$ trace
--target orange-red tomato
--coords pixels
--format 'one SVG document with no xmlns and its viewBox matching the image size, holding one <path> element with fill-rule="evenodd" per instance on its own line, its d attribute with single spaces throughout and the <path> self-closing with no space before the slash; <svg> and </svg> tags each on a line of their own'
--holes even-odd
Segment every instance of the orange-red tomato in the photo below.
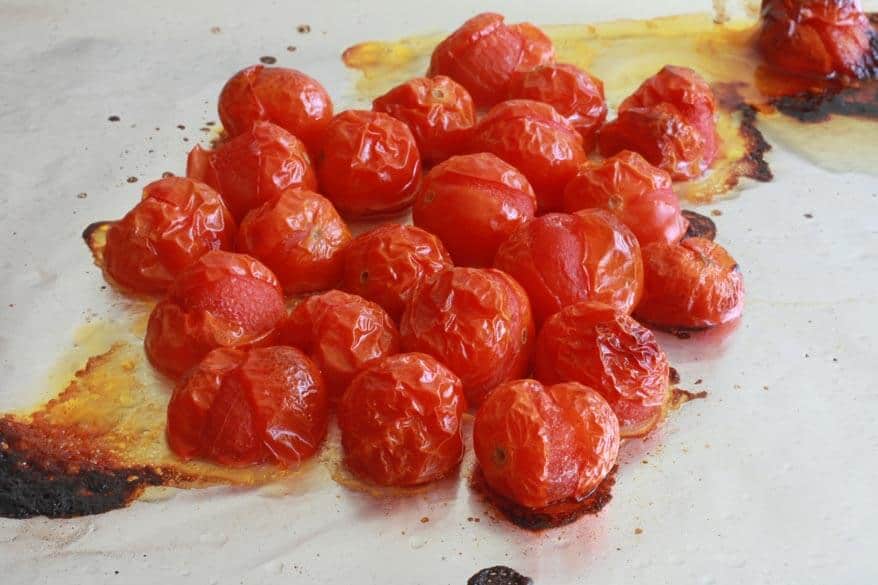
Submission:
<svg viewBox="0 0 878 585">
<path fill-rule="evenodd" d="M 462 458 L 464 449 L 461 433 L 461 418 L 467 406 L 460 379 L 433 357 L 419 353 L 405 353 L 384 358 L 358 374 L 345 392 L 339 405 L 338 417 L 346 463 L 355 473 L 375 483 L 393 486 L 408 486 L 426 483 L 444 477 L 457 466 Z"/>
<path fill-rule="evenodd" d="M 416 197 L 413 209 L 414 224 L 438 236 L 442 241 L 457 265 L 474 266 L 491 266 L 497 249 L 515 229 L 534 217 L 537 203 L 533 190 L 524 175 L 507 163 L 489 152 L 453 157 L 439 164 L 427 173 Z"/>
<path fill-rule="evenodd" d="M 609 404 L 593 389 L 578 383 L 561 383 L 546 387 L 536 380 L 519 380 L 501 384 L 490 393 L 476 414 L 473 433 L 474 449 L 486 482 L 491 489 L 523 506 L 536 509 L 566 500 L 579 500 L 589 495 L 609 473 L 615 465 L 620 443 L 619 423 Z"/>
<path fill-rule="evenodd" d="M 659 327 L 702 329 L 729 322 L 739 317 L 743 312 L 744 292 L 743 277 L 737 263 L 725 249 L 717 243 L 703 238 L 693 237 L 674 244 L 655 243 L 643 248 L 644 274 L 644 294 L 635 311 L 637 318 Z"/>
<path fill-rule="evenodd" d="M 476 120 L 475 110 L 472 98 L 464 87 L 449 77 L 439 75 L 431 78 L 425 77 L 412 79 L 396 87 L 373 101 L 373 111 L 385 113 L 405 123 L 414 135 L 421 157 L 425 163 L 437 163 L 460 151 L 467 140 Z"/>
<path fill-rule="evenodd" d="M 355 295 L 336 290 L 332 290 L 306 299 L 297 306 L 279 328 L 278 333 L 279 342 L 300 348 L 313 359 L 322 372 L 333 399 L 337 399 L 357 373 L 376 361 L 399 352 L 399 335 L 396 325 L 380 306 Z"/>
<path fill-rule="evenodd" d="M 523 51 L 521 60 L 517 66 L 516 71 L 526 71 L 538 67 L 551 64 L 555 62 L 555 52 L 553 44 L 550 38 L 538 27 L 528 22 L 516 23 L 518 24 L 509 25 L 509 29 L 523 38 Z"/>
<path fill-rule="evenodd" d="M 304 142 L 312 153 L 317 151 L 323 134 L 333 115 L 333 106 L 329 94 L 319 82 L 298 70 L 280 67 L 267 67 L 256 65 L 244 69 L 233 76 L 224 86 L 219 97 L 218 112 L 224 129 L 233 137 L 249 131 L 255 121 L 269 121 L 291 132 Z"/>
<path fill-rule="evenodd" d="M 235 217 L 239 222 L 248 211 L 274 198 L 286 189 L 293 188 L 316 190 L 316 179 L 306 147 L 298 138 L 282 128 L 269 122 L 256 122 L 250 130 L 219 146 L 214 150 L 205 150 L 197 146 L 190 152 L 187 164 L 187 176 L 203 181 L 218 190 Z"/>
<path fill-rule="evenodd" d="M 681 213 L 679 200 L 672 188 L 671 178 L 665 171 L 653 166 L 640 155 L 630 151 L 623 151 L 599 162 L 589 162 L 582 166 L 575 177 L 568 184 L 564 192 L 564 207 L 569 213 L 588 208 L 601 208 L 613 213 L 635 234 L 642 247 L 655 241 L 673 243 L 679 241 L 685 234 L 688 228 L 688 222 Z"/>
<path fill-rule="evenodd" d="M 582 144 L 582 138 L 564 117 L 548 104 L 531 100 L 510 100 L 499 104 L 490 110 L 477 126 L 469 146 L 469 152 L 490 152 L 518 169 L 525 175 L 535 191 L 541 213 L 560 209 L 562 192 L 566 184 L 576 174 L 577 168 L 587 160 Z"/>
<path fill-rule="evenodd" d="M 441 271 L 452 266 L 452 262 L 442 243 L 437 237 L 422 229 L 412 226 L 389 223 L 357 236 L 345 249 L 343 288 L 347 291 L 359 295 L 380 305 L 393 319 L 398 320 L 415 291 L 422 283 Z"/>
<path fill-rule="evenodd" d="M 334 287 L 340 281 L 343 268 L 343 248 L 352 238 L 346 225 L 330 202 L 319 194 L 309 191 L 289 189 L 247 214 L 241 223 L 237 239 L 237 251 L 252 255 L 263 262 L 275 273 L 287 294 L 294 294 L 324 290 Z"/>
<path fill-rule="evenodd" d="M 548 384 L 571 381 L 587 385 L 597 390 L 609 403 L 618 418 L 622 436 L 640 436 L 652 429 L 660 420 L 669 387 L 669 364 L 653 333 L 626 314 L 600 303 L 586 301 L 571 305 L 554 315 L 546 321 L 538 336 L 535 359 L 535 375 L 541 382 Z"/>
<path fill-rule="evenodd" d="M 573 214 L 547 214 L 529 222 L 515 232 L 500 246 L 495 259 L 495 267 L 508 273 L 520 283 L 528 293 L 537 323 L 541 323 L 552 314 L 573 303 L 584 300 L 593 300 L 606 303 L 625 313 L 633 310 L 640 298 L 643 284 L 643 272 L 640 247 L 634 234 L 613 215 L 603 210 L 589 209 Z"/>
<path fill-rule="evenodd" d="M 529 302 L 525 291 L 508 275 L 498 270 L 471 268 L 451 268 L 440 273 L 416 291 L 403 316 L 400 328 L 404 350 L 428 353 L 442 362 L 461 378 L 468 402 L 474 405 L 480 404 L 489 391 L 502 382 L 524 376 L 528 369 L 534 334 L 534 325 Z"/>
<path fill-rule="evenodd" d="M 197 457 L 228 465 L 242 465 L 271 462 L 285 467 L 298 464 L 314 454 L 325 436 L 328 422 L 328 407 L 326 394 L 319 372 L 314 364 L 296 348 L 278 346 L 248 349 L 218 348 L 207 354 L 177 386 L 168 405 L 167 422 L 167 435 L 169 446 L 179 456 L 185 459 Z"/>
<path fill-rule="evenodd" d="M 142 200 L 119 221 L 114 223 L 108 232 L 104 255 L 104 269 L 113 280 L 125 288 L 140 293 L 164 293 L 178 273 L 208 251 L 232 248 L 236 229 L 235 222 L 220 196 L 207 185 L 190 179 L 175 177 L 168 177 L 151 183 L 143 189 Z"/>
<path fill-rule="evenodd" d="M 179 376 L 199 362 L 207 353 L 216 348 L 264 344 L 270 341 L 275 327 L 285 315 L 283 292 L 274 274 L 264 265 L 250 256 L 222 251 L 212 251 L 202 256 L 178 275 L 171 287 L 167 298 L 156 305 L 150 316 L 145 339 L 146 354 L 152 364 L 167 376 Z"/>
<path fill-rule="evenodd" d="M 411 203 L 421 176 L 420 158 L 414 137 L 406 124 L 384 113 L 367 111 L 349 110 L 336 115 L 325 132 L 323 146 L 317 162 L 319 180 L 324 193 L 344 216 L 355 218 L 400 212 Z"/>
</svg>

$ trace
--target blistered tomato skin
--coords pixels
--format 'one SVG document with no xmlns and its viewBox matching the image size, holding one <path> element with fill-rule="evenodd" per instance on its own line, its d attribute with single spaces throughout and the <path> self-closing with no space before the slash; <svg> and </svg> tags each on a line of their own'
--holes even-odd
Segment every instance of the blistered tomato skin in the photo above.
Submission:
<svg viewBox="0 0 878 585">
<path fill-rule="evenodd" d="M 637 318 L 658 327 L 673 329 L 703 329 L 729 322 L 739 317 L 743 313 L 744 295 L 743 277 L 737 263 L 721 245 L 707 239 L 695 237 L 685 239 L 675 244 L 656 243 L 643 248 L 644 272 L 644 294 L 635 312 Z"/>
<path fill-rule="evenodd" d="M 489 152 L 453 157 L 441 163 L 429 171 L 422 182 L 413 207 L 413 223 L 440 237 L 457 266 L 491 266 L 498 247 L 519 227 L 534 217 L 537 203 L 533 190 L 525 176 L 512 166 Z"/>
<path fill-rule="evenodd" d="M 426 164 L 437 163 L 459 152 L 467 140 L 476 120 L 475 108 L 472 98 L 464 87 L 447 76 L 440 76 L 416 78 L 398 86 L 373 101 L 373 111 L 385 113 L 405 123 L 414 135 L 421 157 Z"/>
<path fill-rule="evenodd" d="M 346 391 L 339 405 L 338 418 L 346 464 L 358 475 L 374 483 L 391 486 L 412 486 L 440 479 L 454 470 L 462 459 L 464 449 L 461 433 L 461 420 L 467 406 L 460 379 L 438 361 L 427 354 L 407 353 L 388 357 L 372 365 L 356 376 Z"/>
<path fill-rule="evenodd" d="M 418 227 L 389 223 L 357 236 L 347 246 L 345 251 L 343 289 L 376 303 L 386 310 L 393 319 L 398 321 L 415 290 L 424 282 L 443 270 L 452 266 L 452 261 L 440 240 L 434 235 Z"/>
<path fill-rule="evenodd" d="M 498 270 L 470 268 L 453 268 L 442 272 L 422 285 L 415 293 L 403 316 L 400 328 L 403 350 L 427 353 L 439 360 L 461 378 L 468 402 L 473 405 L 479 405 L 490 390 L 504 381 L 523 377 L 528 369 L 534 334 L 534 325 L 529 302 L 525 291 L 508 275 Z"/>
<path fill-rule="evenodd" d="M 237 251 L 252 255 L 272 269 L 287 294 L 297 294 L 329 289 L 335 286 L 340 281 L 343 268 L 343 248 L 350 241 L 351 236 L 345 223 L 328 200 L 315 192 L 290 189 L 248 213 L 241 223 L 237 238 Z"/>
<path fill-rule="evenodd" d="M 119 221 L 114 223 L 107 233 L 107 242 L 104 251 L 104 269 L 113 280 L 124 288 L 133 292 L 150 294 L 166 292 L 176 275 L 208 251 L 230 249 L 233 245 L 236 229 L 235 221 L 219 194 L 204 183 L 185 178 L 169 177 L 151 183 L 144 188 L 142 200 Z"/>
<path fill-rule="evenodd" d="M 518 380 L 502 384 L 493 390 L 476 413 L 473 433 L 474 449 L 487 484 L 496 492 L 525 507 L 539 509 L 564 500 L 579 500 L 589 495 L 611 471 L 616 462 L 620 441 L 619 424 L 609 404 L 593 389 L 577 383 L 567 383 L 545 386 L 535 380 Z"/>
<path fill-rule="evenodd" d="M 206 355 L 177 386 L 168 405 L 167 436 L 171 450 L 184 459 L 201 458 L 225 465 L 238 466 L 269 462 L 283 467 L 294 466 L 314 455 L 325 436 L 328 422 L 328 402 L 319 371 L 313 363 L 296 348 L 278 346 L 252 349 L 216 349 Z"/>
<path fill-rule="evenodd" d="M 660 420 L 662 408 L 667 398 L 669 385 L 669 364 L 653 333 L 626 314 L 600 303 L 586 301 L 571 305 L 549 318 L 541 329 L 537 342 L 535 358 L 535 377 L 545 384 L 552 384 L 571 381 L 592 387 L 606 399 L 618 417 L 622 437 L 646 434 Z"/>
<path fill-rule="evenodd" d="M 414 137 L 406 124 L 384 113 L 367 111 L 349 110 L 336 116 L 327 128 L 317 166 L 322 191 L 345 217 L 354 218 L 391 214 L 401 211 L 410 205 L 421 177 L 421 161 Z"/>
<path fill-rule="evenodd" d="M 623 151 L 611 157 L 598 162 L 589 162 L 583 165 L 565 189 L 563 198 L 565 211 L 572 212 L 589 208 L 599 208 L 609 211 L 622 221 L 636 236 L 641 246 L 654 242 L 675 243 L 683 237 L 688 227 L 688 222 L 681 212 L 679 199 L 673 190 L 671 178 L 665 171 L 653 166 L 640 155 L 630 151 Z"/>
<path fill-rule="evenodd" d="M 527 71 L 539 67 L 555 63 L 556 54 L 552 41 L 540 28 L 528 22 L 523 22 L 508 26 L 511 31 L 519 35 L 523 40 L 523 51 L 521 60 L 515 71 Z"/>
</svg>

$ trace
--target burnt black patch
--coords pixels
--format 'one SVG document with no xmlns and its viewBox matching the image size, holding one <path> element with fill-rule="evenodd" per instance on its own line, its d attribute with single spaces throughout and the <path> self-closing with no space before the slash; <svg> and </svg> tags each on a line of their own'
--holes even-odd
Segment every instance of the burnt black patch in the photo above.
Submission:
<svg viewBox="0 0 878 585">
<path fill-rule="evenodd" d="M 757 110 L 749 104 L 739 104 L 738 109 L 741 116 L 740 134 L 744 140 L 746 147 L 746 153 L 739 163 L 744 166 L 741 175 L 762 182 L 770 182 L 773 178 L 773 174 L 764 156 L 772 147 L 765 139 L 762 133 L 756 126 Z"/>
<path fill-rule="evenodd" d="M 805 123 L 813 123 L 822 122 L 829 119 L 834 115 L 859 117 L 869 119 L 878 119 L 878 80 L 864 80 L 852 86 L 836 87 L 830 87 L 816 91 L 803 92 L 788 96 L 778 97 L 771 104 L 781 113 Z"/>
<path fill-rule="evenodd" d="M 475 574 L 467 580 L 467 585 L 533 585 L 533 580 L 506 566 L 496 566 L 484 569 Z"/>
<path fill-rule="evenodd" d="M 717 227 L 713 220 L 706 216 L 691 210 L 683 210 L 682 215 L 688 220 L 689 224 L 687 231 L 684 238 L 688 238 L 697 237 L 707 239 L 713 241 L 717 233 Z"/>
</svg>

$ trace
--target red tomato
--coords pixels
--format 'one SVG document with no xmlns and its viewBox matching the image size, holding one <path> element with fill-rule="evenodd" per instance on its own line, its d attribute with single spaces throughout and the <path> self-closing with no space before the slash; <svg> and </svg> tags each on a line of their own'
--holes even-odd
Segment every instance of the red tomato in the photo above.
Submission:
<svg viewBox="0 0 878 585">
<path fill-rule="evenodd" d="M 469 146 L 469 152 L 488 152 L 494 154 L 521 171 L 527 178 L 535 192 L 541 212 L 560 209 L 561 195 L 566 184 L 576 173 L 578 167 L 587 160 L 582 145 L 582 138 L 567 121 L 550 105 L 530 100 L 511 100 L 499 104 L 490 110 L 477 126 Z"/>
<path fill-rule="evenodd" d="M 304 142 L 311 152 L 317 152 L 323 134 L 333 115 L 333 106 L 330 96 L 321 84 L 298 70 L 279 67 L 267 67 L 257 65 L 246 68 L 234 75 L 224 86 L 219 97 L 218 106 L 219 116 L 225 130 L 232 137 L 248 132 L 255 121 L 269 121 L 292 133 Z"/>
<path fill-rule="evenodd" d="M 325 194 L 342 214 L 352 218 L 388 214 L 401 211 L 411 203 L 421 177 L 420 158 L 414 137 L 406 124 L 386 114 L 367 111 L 348 110 L 336 116 L 327 128 L 317 166 L 321 186 Z"/>
<path fill-rule="evenodd" d="M 451 260 L 440 240 L 433 235 L 417 227 L 390 223 L 378 227 L 355 238 L 346 248 L 343 288 L 378 304 L 384 308 L 392 318 L 398 320 L 415 291 L 422 283 L 441 271 L 452 266 Z"/>
<path fill-rule="evenodd" d="M 285 467 L 298 464 L 316 452 L 326 433 L 328 421 L 327 397 L 318 369 L 305 355 L 292 347 L 269 347 L 249 349 L 214 349 L 177 385 L 168 406 L 167 435 L 170 448 L 183 459 L 202 458 L 226 465 L 243 465 L 271 462 Z"/>
<path fill-rule="evenodd" d="M 589 495 L 604 479 L 615 465 L 620 444 L 619 423 L 609 404 L 595 390 L 577 383 L 564 383 L 546 387 L 534 380 L 519 380 L 501 384 L 490 393 L 476 414 L 473 433 L 474 449 L 486 482 L 496 492 L 525 507 L 539 509 L 564 500 L 579 500 Z"/>
<path fill-rule="evenodd" d="M 550 38 L 539 28 L 531 23 L 525 22 L 514 24 L 509 26 L 510 30 L 520 35 L 523 40 L 523 52 L 521 60 L 516 69 L 518 71 L 527 71 L 534 68 L 555 63 L 555 52 L 553 44 Z"/>
<path fill-rule="evenodd" d="M 146 354 L 152 364 L 164 374 L 176 377 L 195 365 L 211 350 L 221 347 L 238 347 L 265 343 L 270 340 L 275 327 L 286 314 L 282 290 L 275 276 L 267 267 L 250 256 L 221 251 L 212 251 L 202 256 L 178 275 L 169 291 L 168 297 L 155 306 L 150 316 L 145 339 Z"/>
<path fill-rule="evenodd" d="M 457 265 L 476 266 L 491 266 L 497 249 L 515 229 L 534 217 L 536 209 L 536 199 L 532 188 L 523 174 L 499 158 L 489 153 L 481 153 L 453 157 L 437 165 L 426 175 L 417 195 L 413 209 L 414 224 L 440 237 Z"/>
<path fill-rule="evenodd" d="M 314 192 L 290 189 L 283 192 L 263 205 L 248 212 L 241 224 L 237 239 L 238 252 L 248 253 L 265 263 L 277 276 L 286 293 L 295 294 L 328 289 L 334 287 L 340 280 L 343 267 L 342 249 L 352 239 L 347 226 L 327 199 Z"/>
<path fill-rule="evenodd" d="M 144 188 L 142 200 L 120 220 L 114 223 L 108 232 L 104 255 L 104 268 L 107 274 L 123 287 L 139 293 L 164 293 L 178 273 L 208 251 L 231 248 L 236 230 L 235 222 L 220 196 L 205 184 L 185 178 L 169 177 L 151 183 Z"/>
<path fill-rule="evenodd" d="M 643 274 L 640 247 L 634 234 L 614 216 L 604 210 L 591 209 L 572 214 L 549 214 L 536 218 L 517 230 L 499 249 L 495 259 L 495 267 L 505 271 L 518 281 L 528 293 L 537 323 L 541 323 L 551 315 L 571 304 L 584 300 L 593 300 L 606 303 L 625 313 L 632 311 L 641 297 L 643 282 Z"/>
<path fill-rule="evenodd" d="M 588 208 L 601 208 L 613 213 L 635 234 L 641 246 L 657 241 L 673 243 L 679 241 L 685 234 L 688 228 L 688 221 L 682 216 L 678 197 L 673 190 L 670 176 L 664 171 L 653 166 L 640 155 L 630 151 L 623 151 L 603 161 L 586 163 L 568 184 L 563 197 L 565 209 L 570 212 Z"/>
<path fill-rule="evenodd" d="M 712 241 L 694 236 L 675 244 L 655 243 L 643 248 L 644 272 L 644 294 L 635 312 L 638 318 L 658 327 L 675 329 L 682 328 L 699 329 L 711 327 L 734 320 L 742 314 L 744 297 L 743 277 L 737 263 L 722 246 Z"/>
<path fill-rule="evenodd" d="M 570 305 L 547 320 L 538 336 L 535 360 L 535 375 L 545 384 L 573 381 L 593 387 L 607 400 L 618 418 L 622 437 L 640 436 L 652 429 L 660 420 L 669 389 L 669 367 L 667 358 L 652 332 L 627 315 L 600 303 L 587 301 Z"/>
<path fill-rule="evenodd" d="M 461 461 L 464 449 L 461 433 L 461 421 L 466 405 L 460 379 L 430 355 L 417 353 L 405 353 L 384 358 L 358 374 L 345 392 L 339 406 L 338 417 L 346 463 L 355 473 L 375 483 L 394 486 L 411 486 L 440 479 L 452 471 Z"/>
<path fill-rule="evenodd" d="M 526 293 L 510 276 L 498 270 L 470 268 L 451 268 L 440 273 L 416 291 L 403 316 L 401 324 L 402 346 L 407 351 L 420 351 L 434 356 L 461 378 L 468 402 L 474 405 L 480 404 L 488 392 L 501 382 L 522 377 L 527 373 L 534 334 L 534 325 Z"/>
<path fill-rule="evenodd" d="M 240 221 L 249 210 L 273 199 L 283 191 L 292 188 L 316 190 L 316 179 L 307 150 L 300 140 L 282 128 L 269 122 L 256 122 L 250 130 L 210 151 L 203 150 L 198 145 L 190 152 L 187 164 L 187 176 L 203 181 L 220 192 L 236 219 Z"/>
<path fill-rule="evenodd" d="M 450 78 L 441 76 L 416 78 L 396 87 L 373 101 L 373 111 L 385 113 L 407 124 L 415 138 L 421 158 L 427 163 L 439 162 L 460 151 L 475 123 L 476 118 L 473 100 L 465 88 Z"/>
</svg>

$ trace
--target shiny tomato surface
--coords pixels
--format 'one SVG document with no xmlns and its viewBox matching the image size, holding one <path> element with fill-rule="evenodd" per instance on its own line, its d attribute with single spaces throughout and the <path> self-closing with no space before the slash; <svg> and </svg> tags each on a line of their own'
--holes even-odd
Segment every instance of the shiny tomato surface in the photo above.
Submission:
<svg viewBox="0 0 878 585">
<path fill-rule="evenodd" d="M 142 200 L 120 220 L 109 229 L 104 254 L 104 269 L 113 280 L 124 288 L 139 293 L 164 293 L 168 288 L 176 275 L 208 251 L 232 248 L 237 225 L 218 193 L 205 184 L 188 178 L 168 177 L 148 184 L 143 190 Z"/>
<path fill-rule="evenodd" d="M 556 58 L 554 46 L 550 38 L 538 27 L 528 22 L 509 25 L 509 29 L 520 36 L 523 41 L 523 50 L 522 57 L 515 71 L 527 71 L 534 68 L 554 63 Z"/>
<path fill-rule="evenodd" d="M 501 382 L 522 377 L 527 373 L 534 336 L 534 325 L 529 302 L 525 291 L 508 275 L 498 270 L 471 268 L 453 268 L 444 271 L 422 285 L 415 293 L 403 316 L 400 328 L 403 350 L 428 353 L 442 362 L 461 378 L 468 402 L 474 405 L 480 404 L 488 392 Z"/>
<path fill-rule="evenodd" d="M 291 347 L 272 347 L 245 349 L 222 348 L 211 351 L 186 376 L 177 386 L 168 405 L 167 432 L 168 443 L 174 453 L 185 459 L 200 458 L 226 465 L 236 466 L 267 462 L 286 467 L 298 464 L 316 452 L 326 433 L 328 420 L 328 402 L 319 371 L 303 353 Z"/>
<path fill-rule="evenodd" d="M 563 500 L 579 500 L 589 495 L 609 473 L 616 463 L 620 441 L 619 423 L 609 404 L 593 389 L 578 383 L 561 383 L 546 387 L 536 380 L 517 380 L 501 384 L 490 393 L 476 413 L 473 433 L 474 449 L 485 479 L 491 489 L 523 506 L 536 509 L 545 507 Z"/>
<path fill-rule="evenodd" d="M 269 201 L 249 212 L 241 223 L 237 238 L 237 251 L 252 255 L 264 263 L 274 272 L 287 294 L 295 294 L 330 289 L 340 282 L 343 266 L 343 247 L 352 239 L 347 226 L 329 201 L 317 193 L 294 189 L 288 189 Z"/>
<path fill-rule="evenodd" d="M 653 333 L 626 314 L 600 303 L 585 301 L 567 307 L 547 320 L 538 336 L 535 360 L 535 375 L 545 385 L 571 381 L 587 385 L 595 389 L 607 400 L 618 418 L 622 436 L 638 436 L 646 433 L 659 422 L 669 387 L 669 364 Z"/>
<path fill-rule="evenodd" d="M 344 393 L 338 409 L 338 419 L 347 466 L 358 475 L 375 483 L 392 486 L 410 486 L 437 480 L 452 472 L 462 459 L 464 448 L 461 433 L 461 420 L 467 406 L 460 379 L 433 357 L 420 353 L 404 353 L 384 358 L 358 374 Z"/>
<path fill-rule="evenodd" d="M 491 266 L 498 247 L 519 227 L 534 217 L 537 203 L 533 190 L 524 175 L 512 166 L 489 152 L 451 157 L 426 173 L 413 207 L 413 223 L 440 237 L 457 266 Z"/>
</svg>

